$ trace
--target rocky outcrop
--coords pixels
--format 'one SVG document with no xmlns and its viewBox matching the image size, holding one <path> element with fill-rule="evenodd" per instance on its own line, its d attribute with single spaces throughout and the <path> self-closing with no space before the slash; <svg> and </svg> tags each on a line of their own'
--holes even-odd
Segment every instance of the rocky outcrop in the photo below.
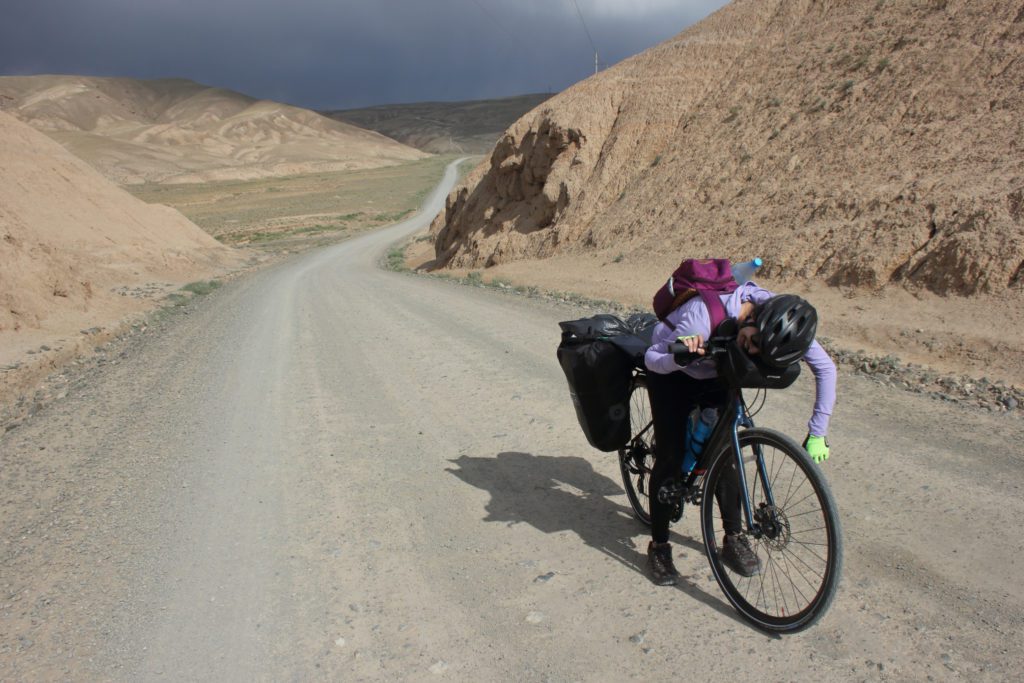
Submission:
<svg viewBox="0 0 1024 683">
<path fill-rule="evenodd" d="M 511 126 L 492 154 L 450 195 L 445 213 L 433 225 L 438 265 L 475 268 L 563 252 L 614 250 L 642 262 L 645 254 L 672 252 L 687 256 L 764 257 L 770 275 L 870 288 L 897 286 L 968 295 L 1024 287 L 1024 0 L 874 0 L 826 1 L 738 0 L 678 36 L 561 93 Z"/>
</svg>

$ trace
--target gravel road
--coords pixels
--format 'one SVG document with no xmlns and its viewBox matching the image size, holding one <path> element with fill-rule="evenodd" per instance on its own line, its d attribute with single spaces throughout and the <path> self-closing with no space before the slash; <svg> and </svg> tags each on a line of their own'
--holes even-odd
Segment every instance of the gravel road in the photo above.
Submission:
<svg viewBox="0 0 1024 683">
<path fill-rule="evenodd" d="M 192 302 L 163 333 L 136 337 L 116 358 L 0 440 L 0 680 L 21 680 L 662 680 L 696 671 L 718 680 L 1004 680 L 1017 677 L 1024 654 L 1024 509 L 1020 419 L 958 407 L 843 374 L 826 471 L 839 502 L 846 535 L 846 571 L 836 603 L 819 625 L 800 635 L 772 639 L 739 621 L 710 577 L 692 510 L 674 528 L 678 566 L 686 580 L 677 588 L 655 587 L 644 576 L 645 530 L 629 513 L 613 457 L 589 449 L 578 427 L 555 356 L 559 321 L 578 315 L 574 308 L 377 268 L 387 245 L 423 226 L 454 177 L 452 169 L 420 218 L 269 267 Z M 772 395 L 758 422 L 802 437 L 812 401 L 812 384 L 805 377 L 792 389 Z"/>
</svg>

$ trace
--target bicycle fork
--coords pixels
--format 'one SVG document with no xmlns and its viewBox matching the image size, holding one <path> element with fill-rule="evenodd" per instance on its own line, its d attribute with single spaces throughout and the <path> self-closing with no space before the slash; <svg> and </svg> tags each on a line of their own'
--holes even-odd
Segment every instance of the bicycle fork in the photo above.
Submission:
<svg viewBox="0 0 1024 683">
<path fill-rule="evenodd" d="M 737 390 L 730 400 L 731 419 L 727 420 L 728 414 L 724 415 L 718 428 L 723 431 L 728 430 L 729 444 L 734 455 L 739 487 L 742 493 L 741 502 L 748 532 L 756 538 L 761 537 L 766 531 L 758 520 L 758 516 L 751 501 L 739 438 L 740 428 L 751 428 L 755 425 L 746 410 L 741 393 Z M 756 465 L 756 474 L 762 485 L 767 505 L 771 510 L 775 510 L 775 502 L 769 479 L 761 445 L 755 442 L 752 446 Z M 774 514 L 766 521 L 773 522 Z M 725 438 L 716 434 L 720 440 Z"/>
</svg>

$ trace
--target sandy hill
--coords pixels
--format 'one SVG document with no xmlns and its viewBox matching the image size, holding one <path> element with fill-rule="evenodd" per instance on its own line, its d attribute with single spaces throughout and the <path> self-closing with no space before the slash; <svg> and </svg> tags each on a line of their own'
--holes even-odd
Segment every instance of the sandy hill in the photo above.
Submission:
<svg viewBox="0 0 1024 683">
<path fill-rule="evenodd" d="M 120 185 L 147 182 L 174 183 L 256 178 L 314 172 L 381 167 L 426 156 L 421 152 L 369 131 L 322 116 L 312 111 L 273 102 L 256 100 L 241 94 L 180 79 L 144 80 L 72 76 L 32 76 L 24 77 L 0 77 L 0 109 L 52 137 Z"/>
<path fill-rule="evenodd" d="M 117 291 L 149 283 L 181 284 L 210 276 L 239 265 L 242 258 L 233 250 L 219 243 L 176 211 L 165 206 L 145 204 L 125 192 L 49 138 L 0 111 L 0 329 L 0 366 L 24 359 L 24 352 L 57 337 L 78 338 L 80 328 L 112 324 L 126 314 L 141 309 L 147 304 Z M 9 378 L 0 377 L 0 390 Z"/>
<path fill-rule="evenodd" d="M 551 97 L 551 94 L 530 94 L 506 98 L 458 102 L 428 102 L 378 106 L 360 109 L 338 110 L 323 112 L 325 116 L 378 132 L 407 145 L 435 154 L 458 153 L 482 154 L 489 153 L 507 128 L 523 115 Z"/>
<path fill-rule="evenodd" d="M 524 259 L 587 252 L 619 253 L 636 268 L 664 254 L 693 256 L 764 257 L 771 276 L 877 289 L 897 287 L 967 295 L 1024 289 L 1024 0 L 737 0 L 685 32 L 557 95 L 512 125 L 491 154 L 449 197 L 447 211 L 433 224 L 439 265 L 481 267 Z"/>
</svg>

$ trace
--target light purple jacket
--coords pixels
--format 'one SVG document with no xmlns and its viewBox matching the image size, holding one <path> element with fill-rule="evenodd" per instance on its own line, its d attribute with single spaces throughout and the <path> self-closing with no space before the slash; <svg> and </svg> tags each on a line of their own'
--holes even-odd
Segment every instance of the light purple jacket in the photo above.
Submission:
<svg viewBox="0 0 1024 683">
<path fill-rule="evenodd" d="M 700 335 L 706 340 L 710 335 L 710 317 L 706 306 L 700 296 L 695 296 L 670 314 L 666 320 L 670 325 L 658 322 L 653 333 L 653 343 L 645 353 L 645 365 L 650 371 L 663 374 L 681 370 L 696 379 L 706 379 L 716 376 L 716 370 L 711 359 L 700 359 L 682 367 L 675 362 L 673 354 L 668 352 L 668 345 L 683 336 Z M 810 435 L 825 436 L 836 397 L 836 369 L 832 360 L 818 342 L 814 341 L 803 358 L 815 376 L 816 396 L 812 416 L 808 424 Z M 773 293 L 758 286 L 752 282 L 746 282 L 730 294 L 720 295 L 728 317 L 737 317 L 742 303 L 750 302 L 760 304 L 772 297 Z"/>
</svg>

